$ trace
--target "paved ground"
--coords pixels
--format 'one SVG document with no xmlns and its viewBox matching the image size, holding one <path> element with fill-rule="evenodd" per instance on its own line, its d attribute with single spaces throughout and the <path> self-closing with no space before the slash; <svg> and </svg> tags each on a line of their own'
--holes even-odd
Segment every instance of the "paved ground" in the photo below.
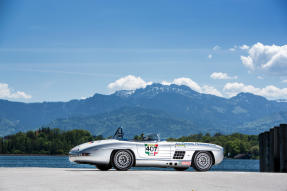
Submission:
<svg viewBox="0 0 287 191">
<path fill-rule="evenodd" d="M 99 171 L 95 169 L 75 169 L 53 168 L 0 168 L 0 191 L 21 191 L 30 190 L 34 191 L 57 190 L 63 191 L 80 190 L 110 190 L 114 191 L 123 190 L 137 190 L 135 191 L 144 190 L 167 190 L 212 191 L 229 191 L 233 190 L 244 191 L 253 191 L 258 190 L 275 191 L 287 191 L 287 174 L 271 173 L 234 172 L 187 172 L 165 171 L 129 171 L 121 172 L 112 170 L 110 171 Z"/>
</svg>

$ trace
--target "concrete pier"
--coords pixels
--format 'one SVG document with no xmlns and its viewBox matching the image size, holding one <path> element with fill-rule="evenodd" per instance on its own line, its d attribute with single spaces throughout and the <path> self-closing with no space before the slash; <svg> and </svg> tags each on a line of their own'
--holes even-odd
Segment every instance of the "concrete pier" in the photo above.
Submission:
<svg viewBox="0 0 287 191">
<path fill-rule="evenodd" d="M 106 171 L 100 171 L 96 169 L 81 169 L 49 168 L 0 168 L 0 190 L 7 191 L 26 191 L 35 190 L 48 191 L 53 190 L 68 191 L 79 190 L 83 191 L 88 190 L 101 190 L 124 191 L 135 190 L 139 191 L 144 190 L 160 190 L 167 191 L 171 190 L 175 191 L 178 190 L 182 191 L 186 190 L 191 191 L 254 191 L 258 190 L 263 191 L 268 191 L 272 190 L 281 191 L 286 191 L 287 185 L 287 178 L 286 174 L 282 173 L 236 172 L 216 172 L 212 171 L 208 172 L 194 172 L 188 171 L 184 172 L 172 171 L 138 171 L 132 170 L 123 172 L 114 170 Z"/>
</svg>

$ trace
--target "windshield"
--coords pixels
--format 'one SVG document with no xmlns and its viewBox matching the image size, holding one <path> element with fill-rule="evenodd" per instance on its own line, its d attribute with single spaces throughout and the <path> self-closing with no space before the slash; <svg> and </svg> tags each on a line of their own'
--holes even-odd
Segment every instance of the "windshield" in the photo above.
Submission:
<svg viewBox="0 0 287 191">
<path fill-rule="evenodd" d="M 145 135 L 143 140 L 146 141 L 159 141 L 159 138 L 157 134 L 150 134 L 146 136 Z"/>
<path fill-rule="evenodd" d="M 134 139 L 136 141 L 160 141 L 159 135 L 157 134 L 150 134 L 146 135 L 142 134 L 139 136 L 135 136 Z"/>
</svg>

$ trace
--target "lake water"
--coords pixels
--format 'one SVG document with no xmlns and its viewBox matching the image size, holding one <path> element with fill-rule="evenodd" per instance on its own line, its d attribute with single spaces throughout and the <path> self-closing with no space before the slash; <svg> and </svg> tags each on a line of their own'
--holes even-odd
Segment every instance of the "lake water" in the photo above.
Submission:
<svg viewBox="0 0 287 191">
<path fill-rule="evenodd" d="M 60 168 L 95 168 L 94 166 L 90 165 L 70 163 L 67 156 L 0 156 L 0 167 L 37 167 Z M 259 171 L 259 160 L 236 159 L 224 159 L 222 163 L 218 165 L 213 166 L 211 170 L 218 171 L 249 171 L 254 172 Z M 131 169 L 140 170 L 173 170 L 172 168 L 168 168 L 140 167 L 135 167 Z M 189 168 L 190 171 L 193 171 L 193 168 Z"/>
</svg>

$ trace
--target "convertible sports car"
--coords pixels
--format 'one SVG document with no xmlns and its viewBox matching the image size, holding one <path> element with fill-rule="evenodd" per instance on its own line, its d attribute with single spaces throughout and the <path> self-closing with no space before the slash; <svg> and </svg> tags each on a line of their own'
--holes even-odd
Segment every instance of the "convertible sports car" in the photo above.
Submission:
<svg viewBox="0 0 287 191">
<path fill-rule="evenodd" d="M 120 170 L 122 171 L 127 170 L 134 166 L 139 167 L 170 167 L 176 170 L 181 171 L 185 170 L 192 166 L 196 171 L 208 171 L 212 166 L 220 163 L 223 159 L 223 147 L 214 144 L 193 142 L 174 142 L 160 141 L 159 136 L 154 134 L 143 137 L 141 141 L 135 140 L 124 140 L 122 128 L 118 128 L 113 138 L 108 140 L 94 141 L 82 144 L 75 147 L 69 152 L 69 161 L 81 164 L 87 164 L 96 165 L 97 168 L 101 170 L 110 170 L 113 166 L 116 170 Z"/>
</svg>

